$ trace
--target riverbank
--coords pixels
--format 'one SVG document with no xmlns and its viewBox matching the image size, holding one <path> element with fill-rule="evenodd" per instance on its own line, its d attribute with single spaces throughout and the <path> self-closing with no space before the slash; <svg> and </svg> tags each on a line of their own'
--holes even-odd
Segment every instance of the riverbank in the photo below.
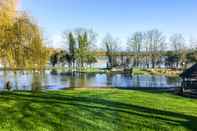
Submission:
<svg viewBox="0 0 197 131">
<path fill-rule="evenodd" d="M 158 68 L 154 69 L 145 69 L 137 68 L 133 68 L 133 75 L 158 75 L 162 76 L 160 75 L 165 76 L 174 77 L 178 76 L 183 72 L 181 70 L 171 69 L 162 69 Z"/>
<path fill-rule="evenodd" d="M 51 70 L 55 70 L 60 73 L 73 71 L 77 72 L 88 73 L 100 73 L 98 72 L 104 73 L 108 71 L 106 69 L 96 68 L 89 67 L 87 68 L 70 68 L 70 69 L 67 67 L 45 67 L 43 68 L 0 68 L 0 71 L 35 71 L 33 70 L 38 71 Z"/>
<path fill-rule="evenodd" d="M 73 71 L 71 72 L 88 73 L 129 73 L 133 75 L 150 75 L 165 76 L 174 77 L 179 76 L 182 72 L 181 70 L 171 69 L 163 69 L 159 68 L 153 69 L 133 68 L 132 71 L 129 71 L 129 70 L 125 72 L 124 70 L 114 68 L 111 70 L 109 70 L 105 68 L 95 68 L 91 67 L 85 68 L 79 69 L 81 68 L 74 69 L 76 68 L 71 69 L 73 68 L 70 69 L 66 67 L 48 67 L 44 68 L 1 68 L 0 70 L 3 71 L 19 71 L 28 70 L 26 71 L 33 70 L 31 71 L 35 70 L 39 71 L 46 70 L 51 70 L 55 73 L 63 74 L 66 73 Z"/>
<path fill-rule="evenodd" d="M 157 91 L 120 90 L 118 89 L 92 89 L 78 88 L 78 89 L 55 91 L 50 91 L 33 94 L 30 92 L 0 92 L 0 130 L 5 130 L 24 131 L 28 130 L 45 131 L 57 130 L 80 131 L 106 131 L 122 130 L 127 131 L 133 130 L 137 131 L 146 130 L 156 130 L 175 131 L 179 130 L 184 131 L 193 131 L 197 130 L 196 124 L 197 122 L 197 101 L 194 99 L 184 98 L 167 92 Z"/>
</svg>

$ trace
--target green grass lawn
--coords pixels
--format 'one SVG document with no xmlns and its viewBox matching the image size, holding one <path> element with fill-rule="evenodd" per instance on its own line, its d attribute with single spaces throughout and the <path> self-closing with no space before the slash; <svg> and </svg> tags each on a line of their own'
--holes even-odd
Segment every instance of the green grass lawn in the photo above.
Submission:
<svg viewBox="0 0 197 131">
<path fill-rule="evenodd" d="M 73 90 L 56 91 L 52 91 L 33 94 L 29 92 L 11 92 L 13 93 L 4 92 L 0 93 L 0 131 L 8 130 L 19 131 L 29 131 L 33 130 L 38 131 L 95 131 L 133 131 L 137 130 L 142 131 L 153 130 L 160 131 L 158 130 L 167 131 L 184 131 L 186 130 L 197 131 L 197 99 L 192 99 L 180 97 L 167 92 L 151 91 L 124 90 L 114 89 L 71 89 Z"/>
</svg>

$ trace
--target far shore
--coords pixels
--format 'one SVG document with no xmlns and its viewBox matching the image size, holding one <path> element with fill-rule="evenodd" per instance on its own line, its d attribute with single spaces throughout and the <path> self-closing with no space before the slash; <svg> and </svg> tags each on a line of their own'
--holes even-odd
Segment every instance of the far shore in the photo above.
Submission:
<svg viewBox="0 0 197 131">
<path fill-rule="evenodd" d="M 0 71 L 24 71 L 22 70 L 32 71 L 36 70 L 37 71 L 48 70 L 52 70 L 56 71 L 61 74 L 72 72 L 83 73 L 122 73 L 136 75 L 150 75 L 165 76 L 174 77 L 179 76 L 182 72 L 182 70 L 178 69 L 173 69 L 155 68 L 156 69 L 150 68 L 134 68 L 130 70 L 132 71 L 126 71 L 126 73 L 123 69 L 119 69 L 113 68 L 115 69 L 111 70 L 104 68 L 97 68 L 89 67 L 81 69 L 82 68 L 76 68 L 70 69 L 67 67 L 51 67 L 37 68 L 31 67 L 29 68 L 0 68 Z"/>
</svg>

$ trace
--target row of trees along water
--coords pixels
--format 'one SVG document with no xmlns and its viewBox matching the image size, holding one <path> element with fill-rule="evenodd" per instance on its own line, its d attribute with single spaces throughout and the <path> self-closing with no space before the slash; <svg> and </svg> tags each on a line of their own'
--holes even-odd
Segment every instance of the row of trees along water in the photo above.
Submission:
<svg viewBox="0 0 197 131">
<path fill-rule="evenodd" d="M 44 45 L 43 37 L 41 31 L 39 27 L 33 19 L 27 13 L 22 11 L 18 12 L 16 10 L 14 0 L 6 0 L 4 4 L 2 1 L 0 8 L 0 50 L 1 64 L 5 66 L 3 67 L 16 68 L 41 68 L 45 66 L 48 60 L 48 54 L 49 54 L 48 50 Z"/>
<path fill-rule="evenodd" d="M 92 64 L 96 62 L 98 57 L 100 57 L 101 52 L 105 52 L 104 53 L 108 61 L 106 64 L 110 67 L 114 67 L 122 65 L 127 66 L 132 64 L 132 67 L 151 68 L 161 68 L 159 67 L 168 68 L 185 68 L 189 64 L 197 62 L 197 52 L 196 47 L 197 43 L 192 39 L 188 44 L 184 37 L 180 34 L 175 34 L 169 37 L 168 41 L 163 33 L 156 29 L 151 30 L 144 32 L 135 32 L 132 36 L 128 38 L 127 45 L 127 51 L 121 51 L 121 44 L 119 40 L 115 39 L 110 35 L 106 35 L 101 44 L 103 48 L 98 51 L 95 47 L 96 36 L 94 32 L 90 30 L 82 29 L 76 29 L 78 30 L 68 33 L 64 33 L 64 37 L 68 50 L 61 51 L 59 52 L 55 52 L 51 57 L 51 63 L 55 66 L 58 62 L 64 64 L 68 63 L 69 67 L 85 67 Z"/>
<path fill-rule="evenodd" d="M 197 52 L 195 46 L 188 46 L 196 43 L 191 41 L 189 45 L 181 34 L 175 34 L 170 37 L 167 41 L 163 33 L 156 29 L 144 32 L 135 32 L 132 36 L 128 38 L 127 44 L 127 50 L 120 50 L 121 42 L 109 35 L 106 36 L 103 41 L 98 44 L 102 45 L 102 49 L 96 48 L 96 33 L 91 30 L 85 29 L 76 29 L 76 30 L 64 33 L 64 40 L 67 46 L 67 49 L 57 52 L 53 53 L 50 57 L 50 61 L 53 66 L 60 62 L 64 66 L 66 63 L 70 68 L 84 68 L 93 64 L 97 62 L 98 58 L 103 51 L 107 59 L 107 67 L 114 67 L 122 65 L 125 67 L 132 66 L 132 67 L 155 68 L 161 67 L 168 68 L 177 68 L 186 67 L 188 63 L 193 63 L 197 61 Z M 32 67 L 36 68 L 45 67 L 49 60 L 49 49 L 45 47 L 45 46 L 41 30 L 34 20 L 27 13 L 23 12 L 17 12 L 14 4 L 14 0 L 5 0 L 6 4 L 2 4 L 0 1 L 0 55 L 1 63 L 4 67 L 19 68 L 25 68 Z"/>
</svg>

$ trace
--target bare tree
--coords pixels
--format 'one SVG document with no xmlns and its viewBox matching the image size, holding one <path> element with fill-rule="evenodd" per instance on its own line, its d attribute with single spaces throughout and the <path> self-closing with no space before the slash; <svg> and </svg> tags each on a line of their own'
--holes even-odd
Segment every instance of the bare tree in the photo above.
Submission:
<svg viewBox="0 0 197 131">
<path fill-rule="evenodd" d="M 186 53 L 185 40 L 183 36 L 181 35 L 183 34 L 175 34 L 170 37 L 171 48 L 175 53 L 175 54 L 177 57 L 176 68 L 178 68 L 180 64 L 186 64 L 184 63 L 186 60 Z"/>
<path fill-rule="evenodd" d="M 191 37 L 189 43 L 189 48 L 190 50 L 194 50 L 197 49 L 197 39 L 193 37 Z"/>
<path fill-rule="evenodd" d="M 129 49 L 134 55 L 134 66 L 137 66 L 138 67 L 140 63 L 140 59 L 143 43 L 143 33 L 141 32 L 135 32 L 131 38 L 129 38 L 127 44 Z"/>
<path fill-rule="evenodd" d="M 152 68 L 156 68 L 154 67 L 160 63 L 161 55 L 161 50 L 162 50 L 165 43 L 165 38 L 162 33 L 158 30 L 156 29 L 152 29 L 154 30 L 147 31 L 145 34 L 145 43 L 146 51 L 149 53 L 147 54 L 149 57 L 151 62 Z"/>
<path fill-rule="evenodd" d="M 117 41 L 115 40 L 114 39 L 111 35 L 107 34 L 109 35 L 106 35 L 103 41 L 105 48 L 106 53 L 108 60 L 107 67 L 109 68 L 110 66 L 110 68 L 116 65 L 117 63 L 116 59 L 115 54 L 117 50 Z"/>
</svg>

